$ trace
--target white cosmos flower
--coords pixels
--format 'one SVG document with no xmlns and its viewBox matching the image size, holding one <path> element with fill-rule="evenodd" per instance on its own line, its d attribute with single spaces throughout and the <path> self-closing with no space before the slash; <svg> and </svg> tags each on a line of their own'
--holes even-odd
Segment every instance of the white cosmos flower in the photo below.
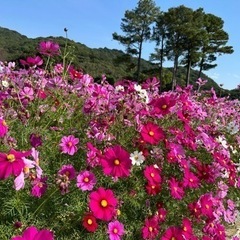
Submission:
<svg viewBox="0 0 240 240">
<path fill-rule="evenodd" d="M 139 166 L 144 162 L 145 158 L 142 152 L 134 151 L 134 152 L 130 154 L 130 158 L 132 162 L 133 165 L 135 165 Z"/>
</svg>

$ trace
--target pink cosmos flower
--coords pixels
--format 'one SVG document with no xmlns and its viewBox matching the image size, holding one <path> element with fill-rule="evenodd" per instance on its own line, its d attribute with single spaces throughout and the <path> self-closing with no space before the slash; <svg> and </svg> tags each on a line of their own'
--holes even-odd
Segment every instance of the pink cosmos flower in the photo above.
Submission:
<svg viewBox="0 0 240 240">
<path fill-rule="evenodd" d="M 75 146 L 79 143 L 79 139 L 74 137 L 73 135 L 68 135 L 70 136 L 66 136 L 62 137 L 61 142 L 59 145 L 61 149 L 61 152 L 64 153 L 71 155 L 74 155 L 77 151 L 77 146 Z"/>
<path fill-rule="evenodd" d="M 41 230 L 38 230 L 35 226 L 31 226 L 24 230 L 22 236 L 20 236 L 12 237 L 11 240 L 43 240 L 54 240 L 54 238 L 53 233 L 49 230 L 45 229 Z"/>
<path fill-rule="evenodd" d="M 150 166 L 146 166 L 144 170 L 144 175 L 147 180 L 151 183 L 160 184 L 161 182 L 161 177 L 160 172 L 161 172 L 159 168 L 154 166 L 155 165 L 148 165 Z"/>
<path fill-rule="evenodd" d="M 18 176 L 22 171 L 25 165 L 23 160 L 22 158 L 29 155 L 31 153 L 29 152 L 22 152 L 11 149 L 8 154 L 4 153 L 0 153 L 0 179 L 5 179 L 12 175 L 14 176 Z"/>
<path fill-rule="evenodd" d="M 187 218 L 184 218 L 182 221 L 182 233 L 186 240 L 187 239 L 192 239 L 193 235 L 192 225 L 191 221 Z"/>
<path fill-rule="evenodd" d="M 143 227 L 142 228 L 142 235 L 143 239 L 155 239 L 159 232 L 159 226 L 157 217 L 153 216 L 155 217 L 148 218 L 146 219 Z"/>
<path fill-rule="evenodd" d="M 83 191 L 91 191 L 96 183 L 96 178 L 94 174 L 92 172 L 88 171 L 83 171 L 79 173 L 77 177 L 77 187 L 79 188 Z"/>
<path fill-rule="evenodd" d="M 35 68 L 37 66 L 41 66 L 43 64 L 43 60 L 38 56 L 34 56 L 36 57 L 27 57 L 27 59 L 26 60 L 20 59 L 20 63 L 23 65 L 30 66 L 28 67 L 33 67 Z"/>
<path fill-rule="evenodd" d="M 101 162 L 104 173 L 107 175 L 113 176 L 114 178 L 123 177 L 127 177 L 130 175 L 130 171 L 132 164 L 131 160 L 130 159 L 130 154 L 124 149 L 119 145 L 117 145 L 107 149 L 103 155 Z"/>
<path fill-rule="evenodd" d="M 98 219 L 105 221 L 110 221 L 113 217 L 115 215 L 116 209 L 118 202 L 113 193 L 112 190 L 108 189 L 105 189 L 101 187 L 95 191 L 91 192 L 91 193 L 89 196 L 90 201 L 89 205 L 90 209 L 95 217 Z"/>
<path fill-rule="evenodd" d="M 171 108 L 176 104 L 176 100 L 174 96 L 165 96 L 154 99 L 150 102 L 151 107 L 152 105 L 153 107 L 153 113 L 156 114 L 160 114 L 164 116 L 165 115 L 169 113 L 170 113 Z"/>
<path fill-rule="evenodd" d="M 59 171 L 58 170 L 58 174 L 62 175 L 66 175 L 67 176 L 69 180 L 73 180 L 75 177 L 75 171 L 74 167 L 70 164 L 66 165 L 63 165 Z"/>
<path fill-rule="evenodd" d="M 121 236 L 124 235 L 125 231 L 124 233 L 124 225 L 120 222 L 116 220 L 116 221 L 111 222 L 108 224 L 108 228 L 107 232 L 109 235 L 109 239 L 112 240 L 121 240 Z"/>
<path fill-rule="evenodd" d="M 57 55 L 61 52 L 59 52 L 60 48 L 58 43 L 55 43 L 51 41 L 42 41 L 44 42 L 40 42 L 39 47 L 39 52 L 44 55 L 51 56 Z"/>
<path fill-rule="evenodd" d="M 0 137 L 4 137 L 7 133 L 8 131 L 8 127 L 4 119 L 2 118 L 0 118 Z"/>
<path fill-rule="evenodd" d="M 171 195 L 174 199 L 181 200 L 183 198 L 184 194 L 184 192 L 183 187 L 182 187 L 180 182 L 176 181 L 176 179 L 172 177 L 169 181 L 169 186 Z"/>
<path fill-rule="evenodd" d="M 184 240 L 184 237 L 182 235 L 182 230 L 179 228 L 174 226 L 170 226 L 164 233 L 161 239 L 162 240 L 173 240 L 171 239 L 178 240 Z"/>
<path fill-rule="evenodd" d="M 31 146 L 35 148 L 42 145 L 42 139 L 40 135 L 33 133 L 32 133 L 29 138 Z"/>
<path fill-rule="evenodd" d="M 184 187 L 194 188 L 198 188 L 200 184 L 200 181 L 198 177 L 193 173 L 187 169 L 187 170 L 184 171 L 184 175 L 183 184 Z"/>
<path fill-rule="evenodd" d="M 35 197 L 39 198 L 45 193 L 47 189 L 47 185 L 46 180 L 47 182 L 47 177 L 43 177 L 45 178 L 37 178 L 33 180 L 32 184 L 33 186 L 31 191 L 31 195 Z"/>
<path fill-rule="evenodd" d="M 163 131 L 157 124 L 150 122 L 149 122 L 144 125 L 143 126 L 140 133 L 142 138 L 144 142 L 154 145 L 156 145 L 162 140 L 165 138 L 165 135 Z"/>
</svg>

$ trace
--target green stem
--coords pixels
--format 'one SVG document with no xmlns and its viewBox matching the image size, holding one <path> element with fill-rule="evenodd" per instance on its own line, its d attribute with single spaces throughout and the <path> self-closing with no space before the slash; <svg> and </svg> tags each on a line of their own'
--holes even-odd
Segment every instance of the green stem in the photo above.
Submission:
<svg viewBox="0 0 240 240">
<path fill-rule="evenodd" d="M 34 212 L 33 215 L 34 216 L 38 213 L 42 206 L 59 190 L 57 187 L 44 201 L 40 204 Z"/>
</svg>

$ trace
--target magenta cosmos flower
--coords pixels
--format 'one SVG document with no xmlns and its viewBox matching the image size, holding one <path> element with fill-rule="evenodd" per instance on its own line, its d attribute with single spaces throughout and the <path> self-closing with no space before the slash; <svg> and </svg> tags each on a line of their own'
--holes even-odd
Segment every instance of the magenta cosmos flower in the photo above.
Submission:
<svg viewBox="0 0 240 240">
<path fill-rule="evenodd" d="M 153 106 L 153 113 L 156 114 L 160 114 L 164 116 L 165 115 L 169 113 L 170 113 L 171 108 L 176 104 L 176 100 L 174 96 L 172 95 L 173 96 L 168 95 L 170 96 L 165 96 L 155 99 L 151 100 L 153 101 L 149 103 L 151 104 L 149 105 Z"/>
<path fill-rule="evenodd" d="M 58 43 L 55 43 L 51 41 L 42 41 L 44 42 L 40 42 L 39 47 L 39 52 L 44 55 L 51 56 L 58 55 L 59 53 L 60 48 Z"/>
<path fill-rule="evenodd" d="M 83 191 L 91 191 L 96 183 L 96 178 L 94 174 L 92 172 L 88 171 L 83 171 L 79 173 L 77 177 L 77 187 L 79 188 Z"/>
<path fill-rule="evenodd" d="M 112 240 L 120 240 L 122 235 L 124 235 L 125 231 L 124 233 L 124 225 L 120 222 L 116 220 L 117 221 L 110 222 L 108 225 L 108 229 L 107 233 L 109 234 L 109 239 Z"/>
<path fill-rule="evenodd" d="M 116 207 L 118 203 L 117 200 L 114 195 L 112 190 L 108 189 L 105 189 L 101 187 L 95 191 L 91 193 L 89 197 L 90 201 L 89 205 L 90 209 L 95 217 L 98 219 L 106 221 L 110 221 L 112 219 L 116 212 Z"/>
<path fill-rule="evenodd" d="M 23 232 L 22 236 L 20 236 L 12 237 L 11 240 L 54 240 L 54 238 L 53 233 L 49 230 L 44 229 L 42 230 L 38 230 L 36 227 L 32 226 L 30 227 L 29 227 Z"/>
<path fill-rule="evenodd" d="M 163 131 L 158 125 L 151 122 L 149 122 L 144 125 L 143 126 L 140 133 L 142 138 L 144 142 L 154 145 L 157 145 L 159 142 L 165 138 L 165 135 Z"/>
<path fill-rule="evenodd" d="M 121 177 L 126 177 L 130 175 L 130 171 L 132 164 L 130 158 L 130 154 L 124 149 L 121 146 L 117 145 L 107 149 L 104 154 L 103 158 L 101 162 L 103 170 L 106 175 L 108 175 L 112 176 L 116 178 Z"/>
<path fill-rule="evenodd" d="M 0 137 L 4 137 L 7 133 L 8 131 L 8 127 L 4 119 L 0 118 Z"/>
<path fill-rule="evenodd" d="M 142 228 L 142 235 L 143 239 L 155 239 L 159 232 L 159 225 L 157 217 L 154 216 L 146 219 L 143 227 Z"/>
<path fill-rule="evenodd" d="M 66 136 L 62 137 L 61 142 L 59 145 L 61 149 L 61 152 L 64 153 L 71 155 L 74 155 L 77 151 L 77 146 L 75 146 L 79 143 L 79 139 L 74 137 L 73 135 L 68 135 L 70 136 Z"/>
<path fill-rule="evenodd" d="M 0 153 L 0 179 L 5 179 L 12 175 L 14 176 L 18 176 L 22 171 L 25 165 L 23 160 L 22 158 L 27 156 L 30 155 L 31 152 L 30 151 L 26 152 L 22 152 L 11 149 L 8 154 L 4 153 Z"/>
</svg>

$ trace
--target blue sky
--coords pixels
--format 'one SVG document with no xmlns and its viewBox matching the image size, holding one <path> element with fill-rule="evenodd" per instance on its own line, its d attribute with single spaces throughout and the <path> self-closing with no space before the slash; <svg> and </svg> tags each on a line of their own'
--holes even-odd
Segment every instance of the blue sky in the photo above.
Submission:
<svg viewBox="0 0 240 240">
<path fill-rule="evenodd" d="M 40 0 L 10 0 L 1 2 L 0 26 L 16 31 L 31 38 L 42 36 L 46 37 L 51 36 L 65 36 L 63 29 L 68 27 L 68 38 L 92 48 L 106 47 L 112 49 L 114 48 L 124 50 L 124 47 L 111 38 L 113 32 L 121 33 L 120 26 L 121 20 L 124 16 L 125 11 L 134 9 L 137 5 L 138 0 Z M 166 11 L 171 7 L 176 7 L 180 5 L 184 5 L 193 9 L 203 7 L 205 12 L 213 14 L 224 19 L 224 29 L 229 35 L 229 40 L 228 45 L 233 46 L 234 53 L 220 56 L 217 61 L 218 66 L 210 71 L 205 72 L 208 76 L 212 78 L 219 84 L 224 84 L 222 88 L 231 89 L 235 88 L 240 82 L 240 16 L 239 12 L 240 6 L 240 0 L 169 0 L 165 1 L 159 0 L 155 0 L 156 5 L 160 7 L 162 11 Z M 153 52 L 154 44 L 144 44 L 143 57 L 148 60 L 149 55 Z M 173 66 L 169 62 L 166 66 Z"/>
</svg>

